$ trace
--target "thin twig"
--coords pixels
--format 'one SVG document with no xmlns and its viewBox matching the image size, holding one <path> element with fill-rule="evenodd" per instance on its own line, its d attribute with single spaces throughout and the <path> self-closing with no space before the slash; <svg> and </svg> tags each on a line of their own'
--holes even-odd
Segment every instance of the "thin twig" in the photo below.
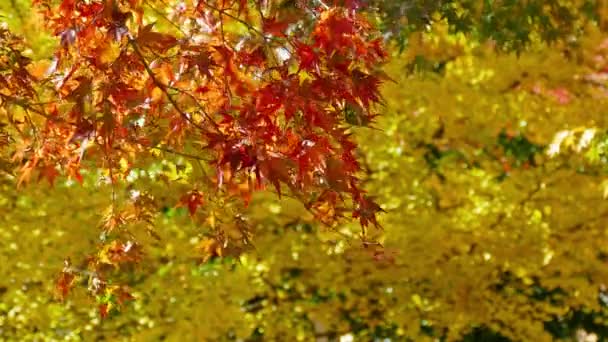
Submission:
<svg viewBox="0 0 608 342">
<path fill-rule="evenodd" d="M 193 121 L 186 112 L 181 109 L 175 100 L 167 90 L 167 85 L 165 85 L 157 79 L 148 63 L 143 55 L 134 39 L 130 37 L 129 39 L 129 43 L 133 48 L 134 51 L 139 58 L 143 65 L 148 75 L 151 79 L 154 84 L 163 92 L 171 104 L 180 115 L 187 121 L 197 128 L 203 131 L 206 131 L 206 129 Z M 222 134 L 214 120 L 209 121 L 217 131 Z"/>
</svg>

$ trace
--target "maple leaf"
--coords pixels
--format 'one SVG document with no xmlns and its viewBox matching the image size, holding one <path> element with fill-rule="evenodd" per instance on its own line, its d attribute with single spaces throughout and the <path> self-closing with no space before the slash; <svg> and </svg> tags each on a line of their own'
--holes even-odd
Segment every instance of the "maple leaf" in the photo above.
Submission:
<svg viewBox="0 0 608 342">
<path fill-rule="evenodd" d="M 356 69 L 352 71 L 353 89 L 353 96 L 357 97 L 367 109 L 371 103 L 379 102 L 380 98 L 379 91 L 379 87 L 381 83 L 380 79 L 369 74 L 364 73 L 360 70 Z"/>
<path fill-rule="evenodd" d="M 116 298 L 118 305 L 123 305 L 125 302 L 135 300 L 135 298 L 130 292 L 125 289 L 121 287 L 119 291 L 116 292 L 118 292 L 117 299 Z"/>
<path fill-rule="evenodd" d="M 377 228 L 381 228 L 376 218 L 376 214 L 379 212 L 385 212 L 373 199 L 367 196 L 360 196 L 356 204 L 356 208 L 353 212 L 353 218 L 359 218 L 360 222 L 363 227 L 367 227 L 371 223 Z"/>
<path fill-rule="evenodd" d="M 258 67 L 263 67 L 266 63 L 266 58 L 265 51 L 263 46 L 259 46 L 249 50 L 244 50 L 239 52 L 238 56 L 241 62 L 245 65 L 253 66 Z"/>
<path fill-rule="evenodd" d="M 258 179 L 263 180 L 272 184 L 277 192 L 278 195 L 281 196 L 281 182 L 286 184 L 291 185 L 291 176 L 290 176 L 292 168 L 291 166 L 293 163 L 287 160 L 279 158 L 272 158 L 272 157 L 258 163 Z"/>
<path fill-rule="evenodd" d="M 315 70 L 318 65 L 319 61 L 318 55 L 311 46 L 304 44 L 299 44 L 296 49 L 296 52 L 299 58 L 300 62 L 299 67 L 304 70 Z"/>
<path fill-rule="evenodd" d="M 77 83 L 77 86 L 73 89 L 69 89 L 67 82 L 63 84 L 66 86 L 62 89 L 68 93 L 65 95 L 65 99 L 79 103 L 84 101 L 84 97 L 90 94 L 93 86 L 93 79 L 83 76 L 79 76 L 74 79 L 72 83 Z"/>
<path fill-rule="evenodd" d="M 286 33 L 285 32 L 290 23 L 277 20 L 277 18 L 264 18 L 263 23 L 263 31 L 271 34 L 278 37 L 286 37 Z"/>
<path fill-rule="evenodd" d="M 54 182 L 59 173 L 53 165 L 48 165 L 40 169 L 39 174 L 39 181 L 40 179 L 45 178 L 49 183 L 52 187 L 54 184 Z"/>
<path fill-rule="evenodd" d="M 196 190 L 192 190 L 181 197 L 181 198 L 178 204 L 178 208 L 183 206 L 187 207 L 190 214 L 190 216 L 194 216 L 198 208 L 204 204 L 204 196 L 200 191 Z"/>
<path fill-rule="evenodd" d="M 27 69 L 31 76 L 38 81 L 42 80 L 50 74 L 54 72 L 54 65 L 50 61 L 46 60 L 41 60 L 32 63 L 27 66 Z"/>
<path fill-rule="evenodd" d="M 337 51 L 341 51 L 346 46 L 350 47 L 353 41 L 348 37 L 355 34 L 355 23 L 353 19 L 345 16 L 343 12 L 338 9 L 330 9 L 323 12 L 320 20 L 317 24 L 313 33 L 313 37 L 315 40 L 315 45 L 323 50 L 329 55 Z"/>
<path fill-rule="evenodd" d="M 122 242 L 118 240 L 115 240 L 105 245 L 99 253 L 99 260 L 103 263 L 117 267 L 121 264 L 130 263 L 138 263 L 142 258 L 143 253 L 139 244 L 132 241 Z"/>
<path fill-rule="evenodd" d="M 185 57 L 189 67 L 196 66 L 201 74 L 205 76 L 209 79 L 213 79 L 212 69 L 219 66 L 208 49 L 204 47 L 192 47 L 193 54 Z"/>
<path fill-rule="evenodd" d="M 326 163 L 327 165 L 325 173 L 326 178 L 329 186 L 336 191 L 341 192 L 347 192 L 350 188 L 350 184 L 348 175 L 345 175 L 343 171 L 348 167 L 345 162 L 339 159 L 335 158 L 330 158 Z"/>
<path fill-rule="evenodd" d="M 23 165 L 19 171 L 20 175 L 18 180 L 17 185 L 18 188 L 22 186 L 23 184 L 27 184 L 29 181 L 35 168 L 36 164 L 31 161 L 29 161 L 24 165 Z"/>
<path fill-rule="evenodd" d="M 98 306 L 98 310 L 101 318 L 104 319 L 108 317 L 110 309 L 110 305 L 107 303 L 103 303 Z"/>
<path fill-rule="evenodd" d="M 141 28 L 137 36 L 136 41 L 138 45 L 149 49 L 154 50 L 161 52 L 165 52 L 169 49 L 177 45 L 178 41 L 175 37 L 171 35 L 153 31 L 152 30 L 155 23 L 151 23 Z"/>
<path fill-rule="evenodd" d="M 65 270 L 60 273 L 56 283 L 56 288 L 61 299 L 64 300 L 67 296 L 74 285 L 76 278 L 75 274 L 66 270 Z"/>
<path fill-rule="evenodd" d="M 335 223 L 337 219 L 343 217 L 344 209 L 337 204 L 345 199 L 337 191 L 331 190 L 325 190 L 310 206 L 316 218 L 317 219 L 326 224 L 331 225 Z"/>
</svg>

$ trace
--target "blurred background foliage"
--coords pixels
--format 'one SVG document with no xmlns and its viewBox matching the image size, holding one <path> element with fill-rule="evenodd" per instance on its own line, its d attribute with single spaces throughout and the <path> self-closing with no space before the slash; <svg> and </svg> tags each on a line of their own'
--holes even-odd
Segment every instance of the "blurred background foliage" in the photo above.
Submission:
<svg viewBox="0 0 608 342">
<path fill-rule="evenodd" d="M 129 199 L 143 183 L 151 192 L 139 195 L 167 205 L 153 223 L 160 239 L 149 238 L 144 261 L 134 269 L 121 269 L 118 276 L 130 286 L 136 298 L 103 320 L 83 290 L 61 302 L 56 298 L 55 280 L 66 256 L 78 262 L 99 240 L 99 222 L 111 197 L 109 187 L 98 180 L 104 176 L 89 171 L 82 186 L 59 180 L 53 188 L 43 183 L 16 191 L 10 173 L 0 167 L 0 337 L 12 341 L 94 340 L 335 341 L 592 341 L 608 339 L 608 176 L 608 120 L 607 116 L 608 44 L 604 30 L 607 4 L 603 1 L 368 1 L 377 10 L 371 14 L 394 47 L 393 59 L 385 71 L 395 81 L 384 86 L 385 108 L 373 128 L 356 128 L 361 160 L 368 172 L 366 187 L 387 212 L 380 218 L 384 231 L 371 232 L 382 245 L 360 245 L 358 225 L 346 224 L 331 229 L 315 222 L 301 205 L 289 199 L 260 193 L 245 211 L 228 203 L 208 203 L 210 215 L 203 228 L 191 220 L 186 209 L 173 207 L 181 196 L 180 186 L 203 171 L 185 157 L 167 158 L 135 173 L 119 192 Z M 55 42 L 43 29 L 26 0 L 1 1 L 0 19 L 27 39 L 33 59 L 48 58 Z M 252 249 L 221 250 L 206 238 L 213 225 L 224 220 L 236 226 L 242 219 L 255 228 Z M 113 304 L 117 299 L 100 297 L 98 301 Z M 142 239 L 146 239 L 146 226 L 141 226 Z"/>
</svg>

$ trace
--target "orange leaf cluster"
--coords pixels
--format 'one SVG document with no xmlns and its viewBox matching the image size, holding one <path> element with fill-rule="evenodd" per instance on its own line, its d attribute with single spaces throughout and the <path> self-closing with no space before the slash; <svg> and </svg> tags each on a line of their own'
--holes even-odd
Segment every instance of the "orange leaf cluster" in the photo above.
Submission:
<svg viewBox="0 0 608 342">
<path fill-rule="evenodd" d="M 220 188 L 238 189 L 235 193 L 248 203 L 253 191 L 270 186 L 280 195 L 286 191 L 303 202 L 321 221 L 332 224 L 348 211 L 364 225 L 377 224 L 376 215 L 382 209 L 365 195 L 358 178 L 360 171 L 350 130 L 353 121 L 345 118 L 345 112 L 356 113 L 356 124 L 371 123 L 374 117 L 374 105 L 380 102 L 379 87 L 384 78 L 379 69 L 387 56 L 377 35 L 365 18 L 357 12 L 358 1 L 336 1 L 334 6 L 315 6 L 303 0 L 288 8 L 279 2 L 217 1 L 211 0 L 185 1 L 175 6 L 162 2 L 135 0 L 35 0 L 48 28 L 61 41 L 50 63 L 33 65 L 20 51 L 22 44 L 5 30 L 0 30 L 0 70 L 0 107 L 18 106 L 31 119 L 11 122 L 22 135 L 15 146 L 14 161 L 20 164 L 20 183 L 28 183 L 33 173 L 53 184 L 58 176 L 65 175 L 82 182 L 82 168 L 100 169 L 108 174 L 108 184 L 124 181 L 127 174 L 119 171 L 119 163 L 125 162 L 130 168 L 145 167 L 158 148 L 179 154 L 187 147 L 197 147 L 188 157 L 206 161 L 216 172 L 213 183 Z M 139 254 L 133 246 L 115 241 L 101 249 L 100 258 L 111 264 L 139 261 Z M 128 216 L 145 216 L 150 223 L 149 209 L 143 215 L 136 209 L 133 214 L 115 213 L 105 217 L 106 232 L 129 221 Z M 204 203 L 202 193 L 192 190 L 179 201 L 193 216 Z M 213 155 L 211 162 L 202 157 Z"/>
</svg>

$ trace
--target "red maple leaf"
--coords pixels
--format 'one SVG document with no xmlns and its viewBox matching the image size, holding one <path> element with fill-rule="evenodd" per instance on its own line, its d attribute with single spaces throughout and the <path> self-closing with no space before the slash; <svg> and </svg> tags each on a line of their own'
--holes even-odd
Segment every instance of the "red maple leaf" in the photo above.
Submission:
<svg viewBox="0 0 608 342">
<path fill-rule="evenodd" d="M 100 316 L 103 319 L 107 318 L 107 317 L 109 313 L 109 305 L 106 303 L 102 303 L 104 304 L 100 304 L 98 308 Z"/>
<path fill-rule="evenodd" d="M 263 31 L 271 34 L 278 37 L 285 37 L 286 35 L 285 31 L 286 31 L 289 24 L 290 23 L 286 22 L 280 21 L 275 18 L 271 18 L 267 19 L 265 18 L 263 21 Z"/>
<path fill-rule="evenodd" d="M 204 203 L 204 197 L 202 193 L 197 190 L 193 190 L 182 196 L 179 202 L 178 206 L 183 206 L 187 207 L 189 212 L 191 216 L 194 216 L 199 206 L 202 206 Z"/>
<path fill-rule="evenodd" d="M 60 273 L 60 274 L 58 279 L 56 283 L 56 288 L 58 291 L 61 299 L 63 300 L 66 298 L 74 284 L 75 279 L 75 275 L 71 272 L 65 271 L 65 270 Z"/>
</svg>

